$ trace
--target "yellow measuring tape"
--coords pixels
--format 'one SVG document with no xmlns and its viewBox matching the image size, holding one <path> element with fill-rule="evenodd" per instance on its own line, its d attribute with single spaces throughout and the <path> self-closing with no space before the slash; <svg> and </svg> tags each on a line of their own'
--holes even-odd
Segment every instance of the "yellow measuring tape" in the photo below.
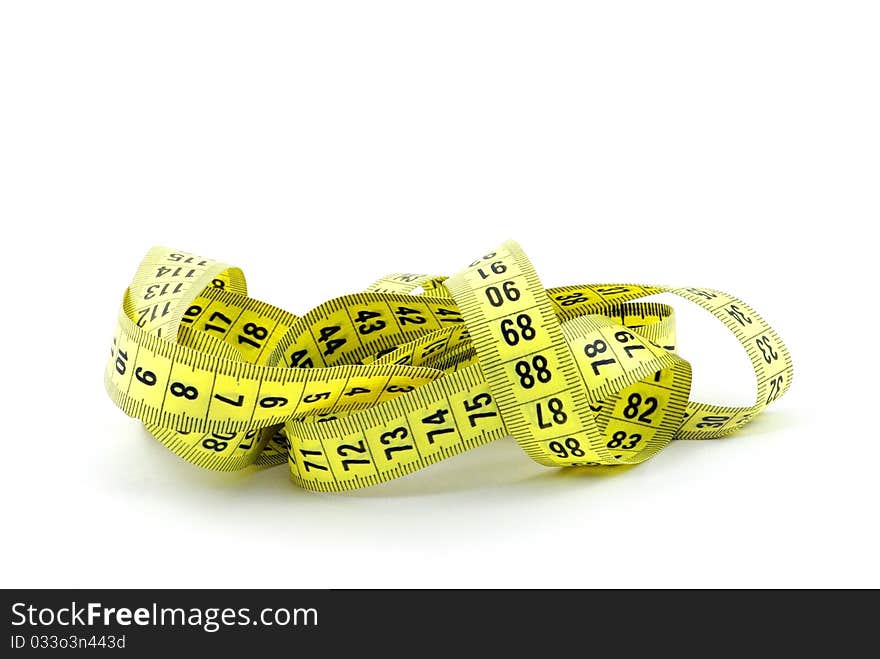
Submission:
<svg viewBox="0 0 880 659">
<path fill-rule="evenodd" d="M 160 246 L 148 251 L 124 297 L 104 378 L 108 394 L 129 415 L 140 419 L 158 440 L 188 462 L 212 469 L 229 470 L 288 462 L 294 483 L 315 491 L 340 491 L 372 485 L 395 478 L 503 436 L 512 435 L 531 458 L 547 466 L 629 465 L 647 460 L 674 439 L 711 439 L 734 433 L 789 388 L 792 374 L 791 356 L 774 330 L 748 305 L 725 293 L 711 289 L 619 284 L 573 286 L 545 289 L 519 245 L 507 241 L 450 278 L 405 274 L 386 275 L 362 293 L 334 299 L 299 317 L 248 296 L 243 272 L 226 264 Z M 745 348 L 757 378 L 757 401 L 750 407 L 726 407 L 690 401 L 691 366 L 676 354 L 673 309 L 666 304 L 633 300 L 662 292 L 673 293 L 696 303 L 721 320 Z"/>
</svg>

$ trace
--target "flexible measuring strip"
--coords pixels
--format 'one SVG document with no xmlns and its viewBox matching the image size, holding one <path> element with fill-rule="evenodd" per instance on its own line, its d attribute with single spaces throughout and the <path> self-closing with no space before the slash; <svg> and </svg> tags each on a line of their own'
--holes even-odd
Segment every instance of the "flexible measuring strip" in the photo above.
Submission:
<svg viewBox="0 0 880 659">
<path fill-rule="evenodd" d="M 376 484 L 405 474 L 500 437 L 512 435 L 534 461 L 551 466 L 631 465 L 648 459 L 674 439 L 708 439 L 732 434 L 791 386 L 792 359 L 779 337 L 754 310 L 738 299 L 718 290 L 625 284 L 587 285 L 545 289 L 518 244 L 508 241 L 450 278 L 400 273 L 381 278 L 363 293 L 334 299 L 299 317 L 248 296 L 244 277 L 239 268 L 159 246 L 148 251 L 124 297 L 104 378 L 108 394 L 128 415 L 139 418 L 159 441 L 189 462 L 212 469 L 229 470 L 288 462 L 295 483 L 315 491 L 340 491 Z M 662 292 L 674 293 L 699 305 L 720 319 L 746 349 L 757 379 L 757 400 L 749 407 L 727 407 L 690 401 L 691 366 L 676 354 L 673 312 L 669 305 L 633 300 Z"/>
</svg>

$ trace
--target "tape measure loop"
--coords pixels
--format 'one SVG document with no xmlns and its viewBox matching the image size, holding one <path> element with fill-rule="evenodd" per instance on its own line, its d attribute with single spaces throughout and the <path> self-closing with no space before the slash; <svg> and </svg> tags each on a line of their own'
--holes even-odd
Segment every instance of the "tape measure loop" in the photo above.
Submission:
<svg viewBox="0 0 880 659">
<path fill-rule="evenodd" d="M 451 277 L 398 273 L 380 278 L 363 293 L 333 299 L 301 317 L 248 296 L 244 275 L 238 268 L 181 251 L 158 247 L 150 249 L 125 294 L 105 373 L 105 385 L 112 400 L 128 414 L 141 420 L 156 438 L 184 460 L 212 469 L 231 470 L 288 463 L 294 483 L 314 491 L 339 491 L 373 485 L 403 475 L 509 434 L 536 462 L 554 467 L 634 464 L 652 457 L 673 439 L 708 439 L 731 434 L 784 394 L 791 384 L 792 360 L 782 340 L 750 306 L 720 290 L 628 284 L 595 284 L 545 289 L 519 245 L 510 241 L 488 252 Z M 746 350 L 757 377 L 758 400 L 749 408 L 709 405 L 689 400 L 692 367 L 677 354 L 673 310 L 667 305 L 638 299 L 667 291 L 697 303 L 722 321 Z"/>
</svg>

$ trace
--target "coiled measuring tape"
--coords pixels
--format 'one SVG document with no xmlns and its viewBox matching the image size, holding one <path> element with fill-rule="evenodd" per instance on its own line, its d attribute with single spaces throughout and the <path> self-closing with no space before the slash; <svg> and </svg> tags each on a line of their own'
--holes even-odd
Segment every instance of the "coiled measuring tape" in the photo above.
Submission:
<svg viewBox="0 0 880 659">
<path fill-rule="evenodd" d="M 578 467 L 641 463 L 675 439 L 710 439 L 732 434 L 787 391 L 792 381 L 791 357 L 777 334 L 747 303 L 712 289 L 618 284 L 545 288 L 517 243 L 507 241 L 450 278 L 398 273 L 381 278 L 362 293 L 334 299 L 299 317 L 248 296 L 243 273 L 237 267 L 160 246 L 149 251 L 124 295 L 104 380 L 111 399 L 177 455 L 199 466 L 222 471 L 288 463 L 293 481 L 306 489 L 337 492 L 381 483 L 504 436 L 512 435 L 529 456 L 544 466 Z M 690 401 L 691 366 L 676 354 L 673 309 L 665 304 L 634 300 L 662 292 L 677 294 L 708 310 L 732 332 L 747 352 L 757 379 L 757 400 L 750 407 L 728 407 Z"/>
</svg>

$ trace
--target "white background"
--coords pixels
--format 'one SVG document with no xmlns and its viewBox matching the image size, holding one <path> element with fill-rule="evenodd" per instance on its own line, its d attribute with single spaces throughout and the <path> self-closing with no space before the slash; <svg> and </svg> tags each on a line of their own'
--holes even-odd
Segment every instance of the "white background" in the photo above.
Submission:
<svg viewBox="0 0 880 659">
<path fill-rule="evenodd" d="M 423 2 L 29 2 L 0 4 L 0 218 L 3 228 L 3 451 L 0 586 L 60 586 L 880 586 L 877 567 L 878 435 L 876 260 L 880 170 L 880 19 L 875 2 Z M 101 378 L 118 302 L 142 255 L 152 243 L 193 251 L 244 267 L 254 295 L 300 314 L 323 300 L 360 289 L 387 271 L 452 272 L 507 237 L 522 243 L 546 285 L 623 280 L 706 286 L 730 290 L 757 307 L 789 343 L 797 370 L 790 394 L 733 439 L 677 443 L 641 467 L 604 473 L 549 470 L 531 462 L 511 440 L 500 441 L 393 483 L 346 495 L 313 495 L 291 485 L 283 467 L 245 476 L 204 472 L 178 460 L 109 403 Z M 748 402 L 752 392 L 747 365 L 719 323 L 680 300 L 680 352 L 695 365 L 695 393 L 712 402 Z"/>
</svg>

